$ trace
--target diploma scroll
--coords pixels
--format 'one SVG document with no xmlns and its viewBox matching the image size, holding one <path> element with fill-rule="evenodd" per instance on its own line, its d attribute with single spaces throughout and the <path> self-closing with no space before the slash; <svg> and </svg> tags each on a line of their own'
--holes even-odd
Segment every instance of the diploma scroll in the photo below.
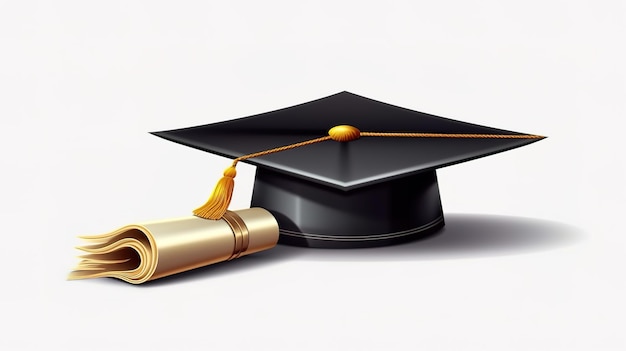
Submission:
<svg viewBox="0 0 626 351">
<path fill-rule="evenodd" d="M 194 216 L 129 225 L 106 234 L 91 236 L 81 236 L 90 244 L 78 248 L 86 253 L 76 268 L 69 274 L 69 279 L 81 279 L 103 277 L 114 277 L 130 283 L 137 284 L 219 262 L 230 260 L 274 247 L 278 241 L 279 229 L 275 218 L 266 210 L 259 208 L 252 208 L 239 211 L 228 211 L 221 220 L 208 220 Z"/>
</svg>

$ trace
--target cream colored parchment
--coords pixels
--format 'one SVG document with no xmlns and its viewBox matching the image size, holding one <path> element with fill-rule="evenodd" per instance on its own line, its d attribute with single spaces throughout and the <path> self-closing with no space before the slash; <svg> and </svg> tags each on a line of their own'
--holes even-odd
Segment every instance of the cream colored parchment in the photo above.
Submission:
<svg viewBox="0 0 626 351">
<path fill-rule="evenodd" d="M 200 267 L 269 249 L 276 245 L 279 235 L 278 225 L 275 219 L 268 211 L 261 208 L 252 208 L 233 212 L 242 220 L 240 224 L 247 236 L 246 241 L 247 247 L 237 257 L 237 242 L 241 243 L 241 231 L 234 230 L 232 225 L 224 220 L 208 220 L 193 216 L 128 225 L 107 234 L 80 237 L 88 243 L 78 248 L 86 253 L 80 257 L 81 261 L 69 276 L 69 280 L 104 277 L 114 277 L 133 284 L 139 284 L 152 280 Z"/>
</svg>

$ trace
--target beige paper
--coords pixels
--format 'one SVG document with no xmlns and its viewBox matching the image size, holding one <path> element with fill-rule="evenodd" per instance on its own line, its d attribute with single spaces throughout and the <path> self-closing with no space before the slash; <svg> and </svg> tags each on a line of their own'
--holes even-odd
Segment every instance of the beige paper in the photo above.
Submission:
<svg viewBox="0 0 626 351">
<path fill-rule="evenodd" d="M 279 235 L 278 225 L 274 217 L 266 210 L 259 208 L 252 208 L 228 213 L 220 220 L 207 220 L 195 216 L 128 225 L 110 233 L 92 236 L 80 236 L 90 244 L 79 248 L 88 254 L 79 257 L 83 259 L 69 276 L 70 280 L 103 277 L 112 277 L 136 284 L 219 262 L 232 259 L 271 248 L 276 245 Z"/>
</svg>

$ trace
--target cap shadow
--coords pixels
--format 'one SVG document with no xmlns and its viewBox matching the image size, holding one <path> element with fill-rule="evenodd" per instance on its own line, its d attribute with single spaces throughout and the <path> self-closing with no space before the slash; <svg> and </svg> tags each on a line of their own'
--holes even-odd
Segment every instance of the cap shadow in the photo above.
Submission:
<svg viewBox="0 0 626 351">
<path fill-rule="evenodd" d="M 282 250 L 298 252 L 298 260 L 323 261 L 405 261 L 438 260 L 465 258 L 478 258 L 525 254 L 556 249 L 572 245 L 581 241 L 586 237 L 580 229 L 567 224 L 546 220 L 510 216 L 471 214 L 446 214 L 446 225 L 439 233 L 420 240 L 398 245 L 375 248 L 353 249 L 347 250 L 290 248 Z"/>
</svg>

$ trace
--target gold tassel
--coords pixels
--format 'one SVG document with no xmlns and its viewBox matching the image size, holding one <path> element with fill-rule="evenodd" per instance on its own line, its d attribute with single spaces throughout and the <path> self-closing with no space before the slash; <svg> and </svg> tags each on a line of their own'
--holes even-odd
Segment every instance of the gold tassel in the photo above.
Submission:
<svg viewBox="0 0 626 351">
<path fill-rule="evenodd" d="M 223 176 L 216 185 L 211 195 L 205 204 L 193 211 L 193 214 L 202 218 L 216 220 L 221 219 L 224 214 L 227 210 L 231 200 L 234 187 L 234 178 L 236 175 L 235 163 L 234 163 L 224 171 Z"/>
</svg>

